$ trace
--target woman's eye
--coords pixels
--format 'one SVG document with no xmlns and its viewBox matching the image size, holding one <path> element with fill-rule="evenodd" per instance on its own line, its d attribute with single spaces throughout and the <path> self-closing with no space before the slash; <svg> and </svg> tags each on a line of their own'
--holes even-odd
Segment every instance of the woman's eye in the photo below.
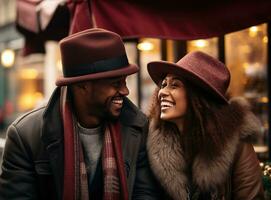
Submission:
<svg viewBox="0 0 271 200">
<path fill-rule="evenodd" d="M 166 83 L 162 83 L 161 85 L 161 89 L 162 88 L 166 87 Z"/>
<path fill-rule="evenodd" d="M 178 87 L 183 87 L 183 84 L 179 82 L 174 82 L 170 85 L 175 88 Z"/>
<path fill-rule="evenodd" d="M 172 84 L 171 82 L 171 87 L 177 87 L 178 85 L 178 83 L 174 82 Z"/>
</svg>

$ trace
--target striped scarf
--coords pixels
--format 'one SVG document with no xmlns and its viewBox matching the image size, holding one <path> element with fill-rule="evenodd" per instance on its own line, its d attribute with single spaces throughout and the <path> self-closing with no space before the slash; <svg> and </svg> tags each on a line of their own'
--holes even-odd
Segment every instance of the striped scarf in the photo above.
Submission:
<svg viewBox="0 0 271 200">
<path fill-rule="evenodd" d="M 89 200 L 89 196 L 88 185 L 88 181 L 82 146 L 80 142 L 78 133 L 76 129 L 75 121 L 73 118 L 69 100 L 67 94 L 67 87 L 65 86 L 61 88 L 60 106 L 64 130 L 64 177 L 63 196 L 63 200 Z M 128 200 L 128 192 L 127 183 L 122 154 L 121 143 L 120 125 L 118 121 L 116 124 L 109 123 L 106 125 L 104 139 L 102 154 L 102 164 L 104 181 L 103 200 Z"/>
</svg>

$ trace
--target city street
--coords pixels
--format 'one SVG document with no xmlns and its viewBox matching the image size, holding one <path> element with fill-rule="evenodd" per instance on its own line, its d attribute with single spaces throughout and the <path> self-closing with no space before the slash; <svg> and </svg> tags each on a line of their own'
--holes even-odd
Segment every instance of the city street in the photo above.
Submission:
<svg viewBox="0 0 271 200">
<path fill-rule="evenodd" d="M 271 199 L 271 87 L 269 87 L 271 62 L 271 0 L 247 1 L 240 0 L 232 1 L 176 1 L 149 1 L 49 0 L 0 0 L 0 199 L 86 199 L 90 196 L 95 199 L 112 198 L 130 199 L 135 196 L 141 199 L 159 199 L 164 197 L 172 199 L 206 199 L 218 197 L 222 199 Z"/>
</svg>

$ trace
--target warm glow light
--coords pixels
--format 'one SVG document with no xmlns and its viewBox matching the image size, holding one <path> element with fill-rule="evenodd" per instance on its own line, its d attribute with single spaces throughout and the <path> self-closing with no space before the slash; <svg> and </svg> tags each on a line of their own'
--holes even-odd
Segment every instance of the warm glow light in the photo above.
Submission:
<svg viewBox="0 0 271 200">
<path fill-rule="evenodd" d="M 29 94 L 23 94 L 23 95 L 19 97 L 19 101 L 18 103 L 20 108 L 24 110 L 32 109 L 34 107 L 35 103 L 35 99 L 34 95 L 30 93 L 31 94 L 27 93 Z"/>
<path fill-rule="evenodd" d="M 260 100 L 261 103 L 268 103 L 268 97 L 261 97 Z"/>
<path fill-rule="evenodd" d="M 268 147 L 266 146 L 253 146 L 256 153 L 263 153 L 268 151 Z"/>
<path fill-rule="evenodd" d="M 35 92 L 34 96 L 36 100 L 37 102 L 37 100 L 41 100 L 43 98 L 43 94 L 40 92 Z"/>
<path fill-rule="evenodd" d="M 249 68 L 249 63 L 245 62 L 243 63 L 243 67 L 246 71 L 247 68 Z"/>
<path fill-rule="evenodd" d="M 268 130 L 269 126 L 268 122 L 263 122 L 263 127 L 266 129 L 264 130 Z"/>
<path fill-rule="evenodd" d="M 20 77 L 23 79 L 36 79 L 38 76 L 38 71 L 35 69 L 23 69 L 22 71 L 21 69 Z"/>
<path fill-rule="evenodd" d="M 253 26 L 249 28 L 249 31 L 253 32 L 257 32 L 258 31 L 258 27 L 257 26 Z"/>
<path fill-rule="evenodd" d="M 19 106 L 21 109 L 22 110 L 27 110 L 32 109 L 37 105 L 35 104 L 43 98 L 43 94 L 39 92 L 34 92 L 36 93 L 28 93 L 24 94 L 19 97 L 19 103 L 18 101 Z"/>
<path fill-rule="evenodd" d="M 264 42 L 262 43 L 268 43 L 268 37 L 266 36 L 264 36 L 262 41 Z"/>
<path fill-rule="evenodd" d="M 255 37 L 256 36 L 258 31 L 258 27 L 257 26 L 253 26 L 249 28 L 249 36 L 251 37 Z"/>
<path fill-rule="evenodd" d="M 13 66 L 15 58 L 15 54 L 13 50 L 9 49 L 7 49 L 3 51 L 1 55 L 1 62 L 4 67 L 9 67 Z"/>
<path fill-rule="evenodd" d="M 142 51 L 150 51 L 154 49 L 154 45 L 150 42 L 148 41 L 144 41 L 140 43 L 137 45 L 137 48 Z"/>
<path fill-rule="evenodd" d="M 261 68 L 263 67 L 259 62 L 255 62 L 253 63 L 244 63 L 243 66 L 245 74 L 249 76 L 253 76 L 260 73 L 263 69 Z"/>
<path fill-rule="evenodd" d="M 206 40 L 195 40 L 194 42 L 194 46 L 201 48 L 206 47 L 208 43 Z"/>
<path fill-rule="evenodd" d="M 59 59 L 56 64 L 57 65 L 57 69 L 60 71 L 62 71 L 62 61 Z"/>
</svg>

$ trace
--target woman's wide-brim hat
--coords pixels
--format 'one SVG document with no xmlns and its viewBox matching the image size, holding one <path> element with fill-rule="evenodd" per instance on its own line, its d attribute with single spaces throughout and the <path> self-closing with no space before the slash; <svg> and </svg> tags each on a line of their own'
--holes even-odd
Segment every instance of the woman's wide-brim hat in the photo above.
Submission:
<svg viewBox="0 0 271 200">
<path fill-rule="evenodd" d="M 209 55 L 205 53 L 199 51 L 195 51 L 188 54 L 181 59 L 177 63 L 173 63 L 165 61 L 160 61 L 150 62 L 147 67 L 149 73 L 153 81 L 158 85 L 165 78 L 167 74 L 174 74 L 185 80 L 189 83 L 190 82 L 194 85 L 204 90 L 210 94 L 228 104 L 228 101 L 225 95 L 229 85 L 230 81 L 230 73 L 227 67 L 223 63 Z"/>
<path fill-rule="evenodd" d="M 119 35 L 113 32 L 98 28 L 93 28 L 69 36 L 61 40 L 60 43 L 61 58 L 62 62 L 63 76 L 58 78 L 56 82 L 56 86 L 61 86 L 90 80 L 107 78 L 126 75 L 130 75 L 137 72 L 139 69 L 137 65 L 129 63 L 126 53 L 123 41 Z"/>
</svg>

